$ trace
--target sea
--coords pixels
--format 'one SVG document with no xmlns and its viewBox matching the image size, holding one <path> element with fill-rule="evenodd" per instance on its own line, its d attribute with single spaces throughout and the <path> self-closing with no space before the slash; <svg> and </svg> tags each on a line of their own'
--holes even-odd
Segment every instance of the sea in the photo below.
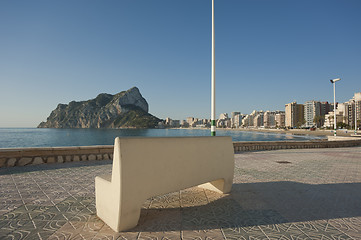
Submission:
<svg viewBox="0 0 361 240">
<path fill-rule="evenodd" d="M 115 137 L 175 137 L 198 136 L 210 136 L 210 129 L 60 129 L 38 128 L 0 128 L 0 148 L 16 148 L 39 147 L 81 146 L 102 145 L 113 145 Z M 304 141 L 325 138 L 321 136 L 303 135 L 297 135 L 274 133 L 266 133 L 251 131 L 223 130 L 217 130 L 217 136 L 231 136 L 233 141 Z"/>
</svg>

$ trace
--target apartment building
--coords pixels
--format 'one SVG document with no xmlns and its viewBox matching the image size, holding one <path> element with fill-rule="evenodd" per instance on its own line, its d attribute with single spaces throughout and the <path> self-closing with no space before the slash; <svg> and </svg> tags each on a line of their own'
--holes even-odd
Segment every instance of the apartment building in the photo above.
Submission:
<svg viewBox="0 0 361 240">
<path fill-rule="evenodd" d="M 278 111 L 275 116 L 275 120 L 277 128 L 278 127 L 285 127 L 285 112 Z"/>
<path fill-rule="evenodd" d="M 254 118 L 261 112 L 254 110 L 251 114 L 245 115 L 247 116 L 242 119 L 242 125 L 245 127 L 253 127 L 254 125 Z"/>
<path fill-rule="evenodd" d="M 316 125 L 314 121 L 316 116 L 321 116 L 321 102 L 312 100 L 313 101 L 306 101 L 304 105 L 304 112 L 305 126 L 307 127 L 311 127 Z"/>
<path fill-rule="evenodd" d="M 263 121 L 264 119 L 264 127 L 268 128 L 273 127 L 277 126 L 276 125 L 275 116 L 276 116 L 276 112 L 272 111 L 266 111 L 264 114 Z"/>
<path fill-rule="evenodd" d="M 249 114 L 247 114 L 242 120 L 242 126 L 244 127 L 248 127 L 253 126 L 253 117 Z"/>
<path fill-rule="evenodd" d="M 295 102 L 290 103 L 285 105 L 285 126 L 288 127 L 299 127 L 303 124 L 304 120 L 304 105 L 302 104 L 297 104 L 296 100 Z"/>
<path fill-rule="evenodd" d="M 262 111 L 261 113 L 260 113 L 254 117 L 253 122 L 253 126 L 256 127 L 260 127 L 264 126 L 264 115 Z"/>
<path fill-rule="evenodd" d="M 327 114 L 331 111 L 333 111 L 333 104 L 331 104 L 326 101 L 327 102 L 321 102 L 320 109 L 320 115 L 323 116 Z"/>
<path fill-rule="evenodd" d="M 357 93 L 354 94 L 354 95 L 355 107 L 356 115 L 358 122 L 361 121 L 361 92 Z"/>
<path fill-rule="evenodd" d="M 242 125 L 242 121 L 243 115 L 240 114 L 240 112 L 236 112 L 239 114 L 232 114 L 235 112 L 232 112 L 231 125 L 234 128 L 238 128 Z"/>
</svg>

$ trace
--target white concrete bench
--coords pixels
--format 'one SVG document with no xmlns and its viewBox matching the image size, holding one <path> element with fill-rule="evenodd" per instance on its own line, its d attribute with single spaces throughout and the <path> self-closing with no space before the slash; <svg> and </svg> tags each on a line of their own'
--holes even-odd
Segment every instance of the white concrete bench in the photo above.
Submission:
<svg viewBox="0 0 361 240">
<path fill-rule="evenodd" d="M 191 187 L 197 186 L 224 193 L 230 192 L 233 180 L 234 168 L 234 151 L 231 137 L 183 137 L 179 138 L 115 138 L 112 171 L 112 175 L 98 176 L 95 179 L 96 205 L 97 215 L 116 232 L 128 230 L 136 226 L 139 220 L 141 207 L 148 198 L 173 192 Z"/>
</svg>

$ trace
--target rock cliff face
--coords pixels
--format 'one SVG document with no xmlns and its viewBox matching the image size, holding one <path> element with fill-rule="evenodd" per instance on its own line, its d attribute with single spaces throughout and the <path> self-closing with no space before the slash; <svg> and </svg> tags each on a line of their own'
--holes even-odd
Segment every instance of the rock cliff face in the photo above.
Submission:
<svg viewBox="0 0 361 240">
<path fill-rule="evenodd" d="M 120 128 L 124 127 L 137 128 L 152 128 L 156 126 L 160 120 L 148 113 L 148 103 L 141 95 L 138 88 L 134 87 L 130 89 L 114 95 L 104 93 L 100 94 L 94 99 L 79 102 L 73 101 L 68 104 L 59 104 L 56 109 L 52 111 L 46 122 L 43 122 L 38 125 L 38 128 Z"/>
</svg>

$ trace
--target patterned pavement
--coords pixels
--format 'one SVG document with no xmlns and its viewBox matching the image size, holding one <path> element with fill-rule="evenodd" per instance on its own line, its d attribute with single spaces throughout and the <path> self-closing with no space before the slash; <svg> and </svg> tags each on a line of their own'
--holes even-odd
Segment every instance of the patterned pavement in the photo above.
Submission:
<svg viewBox="0 0 361 240">
<path fill-rule="evenodd" d="M 0 239 L 206 239 L 289 240 L 310 240 L 317 239 L 328 240 L 361 239 L 361 147 L 332 149 L 302 149 L 250 152 L 235 154 L 235 176 L 231 194 L 223 195 L 206 190 L 192 188 L 149 199 L 144 204 L 138 226 L 127 232 L 115 233 L 95 216 L 94 179 L 96 175 L 111 173 L 111 161 L 95 161 L 7 168 L 0 169 Z"/>
</svg>

